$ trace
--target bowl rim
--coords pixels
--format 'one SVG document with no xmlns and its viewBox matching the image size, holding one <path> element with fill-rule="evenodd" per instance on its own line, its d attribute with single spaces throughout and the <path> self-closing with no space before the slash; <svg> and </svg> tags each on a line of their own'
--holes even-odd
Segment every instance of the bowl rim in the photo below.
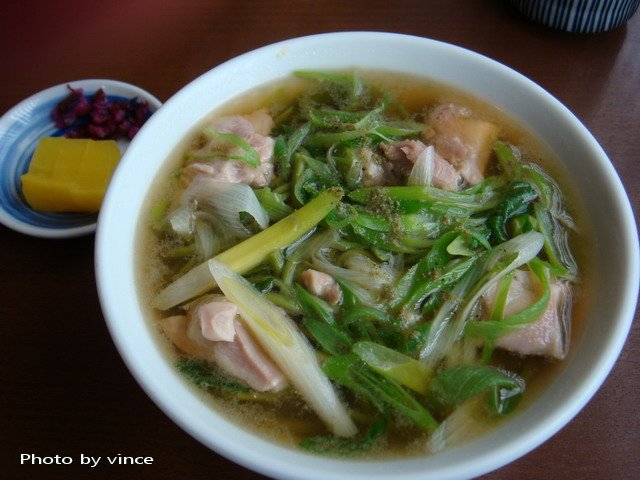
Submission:
<svg viewBox="0 0 640 480">
<path fill-rule="evenodd" d="M 24 112 L 45 103 L 64 98 L 68 91 L 68 87 L 83 88 L 86 94 L 91 93 L 102 87 L 108 95 L 129 98 L 137 97 L 148 102 L 150 108 L 154 113 L 162 106 L 162 102 L 152 94 L 138 86 L 123 81 L 104 78 L 89 78 L 70 81 L 48 87 L 27 97 L 6 111 L 0 118 L 0 134 L 16 123 L 16 119 L 24 117 Z M 97 229 L 97 213 L 90 214 L 76 213 L 69 214 L 63 213 L 57 213 L 53 216 L 63 218 L 68 215 L 79 218 L 82 223 L 67 227 L 49 227 L 26 222 L 15 216 L 0 201 L 0 223 L 17 232 L 36 237 L 58 239 L 75 237 L 91 234 Z M 0 158 L 0 162 L 6 160 Z M 29 208 L 25 203 L 24 207 Z M 122 142 L 118 144 L 122 147 Z"/>
<path fill-rule="evenodd" d="M 503 466 L 536 448 L 567 424 L 586 404 L 602 384 L 620 354 L 633 320 L 640 282 L 638 237 L 630 202 L 610 160 L 590 132 L 569 110 L 552 95 L 534 82 L 504 64 L 466 48 L 436 40 L 412 35 L 385 32 L 347 31 L 311 35 L 284 40 L 249 51 L 215 67 L 190 82 L 167 101 L 159 115 L 149 121 L 149 131 L 166 116 L 211 77 L 240 68 L 255 57 L 280 54 L 293 46 L 312 51 L 314 46 L 326 41 L 341 43 L 372 41 L 406 43 L 428 48 L 445 49 L 456 53 L 456 58 L 488 64 L 501 75 L 544 98 L 576 131 L 598 158 L 598 167 L 606 172 L 608 185 L 615 198 L 617 211 L 625 220 L 622 240 L 630 257 L 626 288 L 622 295 L 625 300 L 617 317 L 619 321 L 603 349 L 606 354 L 599 358 L 596 369 L 582 382 L 562 411 L 555 411 L 547 415 L 528 435 L 512 439 L 508 445 L 499 445 L 490 458 L 474 459 L 474 465 L 463 459 L 455 465 L 443 466 L 438 472 L 438 478 L 464 478 L 483 474 Z M 107 324 L 115 344 L 129 369 L 141 386 L 157 405 L 184 430 L 206 446 L 239 464 L 258 472 L 280 478 L 299 478 L 302 471 L 306 478 L 328 478 L 322 466 L 335 465 L 335 460 L 323 458 L 321 462 L 314 461 L 315 457 L 278 447 L 269 448 L 267 439 L 257 441 L 259 445 L 265 444 L 265 451 L 254 452 L 252 457 L 234 450 L 228 439 L 211 438 L 204 427 L 185 415 L 171 399 L 161 393 L 161 388 L 153 383 L 123 337 L 126 329 L 118 319 L 120 314 L 115 307 L 116 300 L 109 276 L 113 272 L 107 265 L 109 241 L 106 224 L 115 218 L 110 206 L 114 189 L 109 188 L 106 199 L 106 208 L 100 212 L 96 242 L 96 275 L 101 303 Z M 338 476 L 331 470 L 332 478 L 376 478 L 392 471 L 397 479 L 411 479 L 426 478 L 417 466 L 410 471 L 398 471 L 398 461 L 404 465 L 415 464 L 415 458 L 381 463 L 369 462 L 374 468 L 365 468 L 366 462 L 338 461 L 341 466 L 357 466 Z M 290 459 L 295 457 L 296 463 L 278 464 L 277 452 L 285 452 Z M 253 435 L 244 436 L 240 428 L 232 424 L 232 433 L 243 440 L 260 438 Z M 113 178 L 125 173 L 119 170 Z M 421 458 L 416 461 L 421 464 L 426 458 Z M 393 465 L 389 471 L 383 465 Z M 221 104 L 231 99 L 227 96 Z M 120 183 L 119 177 L 114 183 Z"/>
</svg>

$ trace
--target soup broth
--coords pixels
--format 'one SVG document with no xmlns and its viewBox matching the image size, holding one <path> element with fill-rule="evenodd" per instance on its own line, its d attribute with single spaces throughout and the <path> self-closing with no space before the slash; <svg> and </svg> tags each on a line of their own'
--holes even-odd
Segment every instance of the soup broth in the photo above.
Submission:
<svg viewBox="0 0 640 480">
<path fill-rule="evenodd" d="M 193 128 L 166 163 L 147 199 L 148 215 L 140 220 L 137 272 L 141 302 L 161 348 L 197 393 L 218 411 L 247 429 L 279 442 L 319 454 L 388 457 L 426 454 L 469 440 L 508 419 L 533 398 L 570 354 L 570 340 L 580 330 L 588 255 L 575 232 L 588 229 L 559 161 L 543 144 L 502 111 L 466 93 L 427 80 L 389 72 L 361 71 L 353 72 L 307 72 L 264 86 L 228 103 Z M 316 387 L 301 386 L 279 350 L 293 349 L 299 338 L 313 349 L 310 357 L 298 350 L 300 369 L 308 368 Z M 325 412 L 313 402 L 313 388 L 329 390 L 323 403 L 335 402 L 335 412 Z"/>
</svg>

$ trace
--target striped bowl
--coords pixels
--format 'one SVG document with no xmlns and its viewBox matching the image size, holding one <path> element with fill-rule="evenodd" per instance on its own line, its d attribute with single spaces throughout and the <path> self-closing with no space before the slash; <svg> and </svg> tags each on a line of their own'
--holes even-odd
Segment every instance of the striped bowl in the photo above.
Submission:
<svg viewBox="0 0 640 480">
<path fill-rule="evenodd" d="M 632 17 L 640 4 L 640 0 L 511 0 L 511 2 L 522 14 L 531 19 L 552 28 L 565 31 L 579 33 L 594 33 L 612 30 L 625 23 Z"/>
<path fill-rule="evenodd" d="M 69 93 L 68 86 L 84 89 L 85 95 L 91 95 L 102 87 L 110 100 L 123 100 L 135 97 L 142 101 L 147 101 L 152 113 L 161 106 L 161 102 L 154 96 L 136 86 L 119 81 L 102 79 L 91 79 L 67 82 L 44 90 L 26 99 L 5 113 L 0 119 L 0 223 L 14 230 L 33 236 L 49 238 L 65 238 L 89 234 L 95 231 L 97 222 L 97 213 L 57 213 L 39 212 L 30 208 L 21 192 L 20 176 L 27 171 L 38 140 L 44 136 L 60 136 L 63 132 L 57 128 L 51 118 L 51 110 Z M 127 141 L 118 141 L 122 152 L 127 146 Z"/>
</svg>

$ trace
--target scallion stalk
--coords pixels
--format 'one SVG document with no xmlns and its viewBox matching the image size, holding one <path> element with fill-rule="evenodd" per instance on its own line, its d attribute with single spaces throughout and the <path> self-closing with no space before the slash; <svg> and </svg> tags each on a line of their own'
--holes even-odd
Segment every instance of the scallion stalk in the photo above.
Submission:
<svg viewBox="0 0 640 480">
<path fill-rule="evenodd" d="M 244 273 L 255 267 L 267 258 L 269 254 L 291 244 L 315 227 L 334 207 L 342 197 L 342 190 L 330 189 L 321 193 L 307 204 L 275 224 L 219 254 L 215 259 L 224 263 L 237 273 Z M 157 309 L 165 310 L 206 292 L 215 287 L 215 281 L 211 275 L 209 263 L 205 261 L 167 286 L 155 297 L 153 304 Z"/>
<path fill-rule="evenodd" d="M 326 375 L 319 366 L 315 351 L 293 321 L 280 309 L 270 302 L 246 280 L 220 261 L 213 259 L 208 262 L 208 266 L 215 281 L 229 301 L 235 304 L 241 317 L 253 335 L 270 357 L 280 368 L 309 405 L 326 424 L 335 435 L 342 437 L 349 437 L 357 434 L 357 429 Z"/>
<path fill-rule="evenodd" d="M 462 334 L 469 316 L 476 303 L 483 293 L 505 275 L 534 258 L 542 248 L 544 243 L 543 237 L 540 233 L 532 231 L 521 235 L 497 246 L 487 252 L 469 269 L 451 292 L 450 299 L 445 302 L 436 315 L 426 343 L 420 353 L 420 357 L 428 366 L 435 367 L 454 343 Z"/>
</svg>

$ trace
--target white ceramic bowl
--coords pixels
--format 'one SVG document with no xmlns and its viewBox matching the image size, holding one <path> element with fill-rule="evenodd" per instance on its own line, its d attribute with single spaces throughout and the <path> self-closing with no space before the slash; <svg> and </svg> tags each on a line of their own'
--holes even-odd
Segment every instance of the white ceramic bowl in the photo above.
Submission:
<svg viewBox="0 0 640 480">
<path fill-rule="evenodd" d="M 51 117 L 51 113 L 54 107 L 70 93 L 68 87 L 83 89 L 85 96 L 91 96 L 102 87 L 109 100 L 125 101 L 134 98 L 147 102 L 151 114 L 160 107 L 161 103 L 156 97 L 137 86 L 116 80 L 104 79 L 87 79 L 67 82 L 51 87 L 34 94 L 7 111 L 0 119 L 0 223 L 22 233 L 43 238 L 66 238 L 94 233 L 97 225 L 97 213 L 38 212 L 29 206 L 21 192 L 20 178 L 27 170 L 38 141 L 45 136 L 61 136 L 65 130 L 57 128 Z M 130 143 L 126 140 L 118 140 L 119 147 L 123 152 Z"/>
<path fill-rule="evenodd" d="M 570 421 L 599 388 L 619 355 L 633 318 L 638 289 L 638 241 L 634 219 L 626 194 L 606 154 L 577 118 L 546 91 L 516 72 L 476 53 L 432 40 L 396 34 L 347 32 L 298 38 L 261 48 L 222 64 L 193 81 L 165 103 L 131 144 L 111 183 L 99 219 L 96 250 L 96 271 L 101 303 L 110 332 L 127 366 L 150 397 L 181 427 L 205 445 L 236 462 L 268 476 L 283 479 L 394 479 L 446 479 L 474 477 L 502 466 L 534 449 Z M 607 230 L 597 230 L 592 241 L 600 253 L 601 270 L 596 285 L 598 296 L 593 299 L 581 337 L 574 343 L 570 357 L 538 399 L 513 418 L 478 441 L 429 457 L 379 462 L 368 462 L 321 458 L 273 444 L 225 420 L 204 404 L 186 387 L 158 348 L 144 320 L 136 291 L 134 269 L 134 241 L 143 203 L 158 169 L 190 127 L 220 105 L 255 86 L 287 75 L 296 69 L 338 69 L 351 67 L 382 68 L 427 76 L 470 91 L 512 114 L 548 143 L 566 165 L 595 225 L 607 225 Z"/>
</svg>

